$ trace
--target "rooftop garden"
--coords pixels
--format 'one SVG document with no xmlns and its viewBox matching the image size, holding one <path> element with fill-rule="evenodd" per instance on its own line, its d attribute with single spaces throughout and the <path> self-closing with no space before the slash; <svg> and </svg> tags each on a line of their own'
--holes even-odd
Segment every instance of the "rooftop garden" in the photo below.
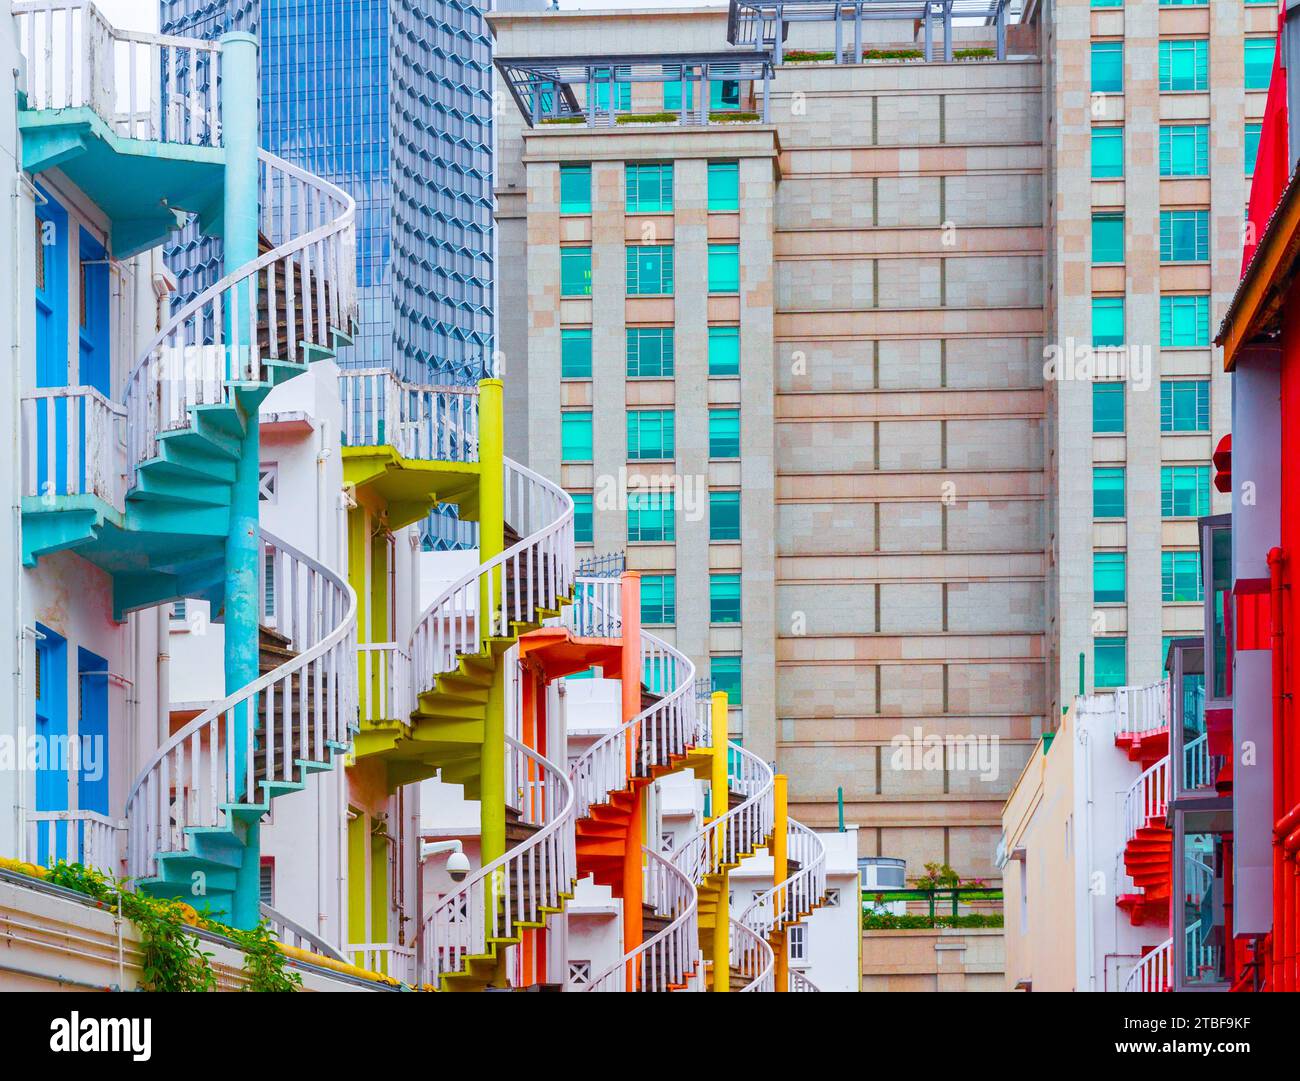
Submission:
<svg viewBox="0 0 1300 1081">
<path fill-rule="evenodd" d="M 904 62 L 924 59 L 924 50 L 919 48 L 864 48 L 861 55 L 862 62 Z M 833 50 L 820 51 L 795 49 L 782 53 L 782 64 L 799 64 L 829 62 L 835 61 L 835 54 Z M 997 55 L 992 47 L 974 47 L 953 50 L 953 61 L 960 61 L 993 59 Z"/>
</svg>

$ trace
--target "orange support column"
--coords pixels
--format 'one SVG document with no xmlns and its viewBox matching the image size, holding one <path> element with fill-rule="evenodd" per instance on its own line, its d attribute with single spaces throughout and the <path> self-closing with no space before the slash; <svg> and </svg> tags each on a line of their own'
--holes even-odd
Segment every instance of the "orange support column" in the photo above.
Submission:
<svg viewBox="0 0 1300 1081">
<path fill-rule="evenodd" d="M 788 846 L 788 777 L 777 773 L 774 777 L 774 826 L 772 846 L 774 887 L 784 881 L 789 875 Z M 774 988 L 778 993 L 788 991 L 789 980 L 786 935 L 782 920 L 782 916 L 786 909 L 786 891 L 778 889 L 774 895 L 773 902 L 775 917 L 774 926 L 778 928 L 773 945 L 775 953 Z"/>
<path fill-rule="evenodd" d="M 641 713 L 641 662 L 640 577 L 638 572 L 625 572 L 620 581 L 622 636 L 620 679 L 621 683 L 622 717 L 625 724 Z M 643 936 L 642 908 L 643 888 L 642 840 L 644 833 L 644 813 L 643 790 L 635 785 L 630 785 L 635 795 L 634 804 L 627 826 L 623 868 L 623 921 L 625 954 L 641 944 Z M 627 742 L 627 776 L 632 778 L 635 750 L 640 733 L 632 729 Z M 629 991 L 634 989 L 635 975 L 630 969 L 627 974 Z"/>
</svg>

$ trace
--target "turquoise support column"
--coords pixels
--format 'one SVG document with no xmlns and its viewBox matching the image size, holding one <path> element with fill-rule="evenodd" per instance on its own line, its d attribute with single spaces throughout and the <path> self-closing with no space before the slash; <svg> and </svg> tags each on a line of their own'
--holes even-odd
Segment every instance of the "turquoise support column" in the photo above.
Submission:
<svg viewBox="0 0 1300 1081">
<path fill-rule="evenodd" d="M 225 682 L 228 695 L 258 678 L 259 670 L 259 533 L 258 472 L 260 457 L 258 410 L 261 393 L 235 393 L 247 425 L 232 495 L 229 532 L 226 540 L 225 627 Z M 220 39 L 222 50 L 221 108 L 226 167 L 223 213 L 224 270 L 227 274 L 258 257 L 259 182 L 258 177 L 257 69 L 258 41 L 248 33 L 228 33 Z M 243 864 L 237 876 L 231 923 L 238 928 L 250 928 L 258 922 L 259 830 L 256 818 L 247 822 Z M 261 793 L 243 791 L 247 764 L 251 750 L 247 736 L 247 713 L 243 713 L 235 727 L 234 757 L 238 790 L 244 802 L 258 802 Z M 229 376 L 238 380 L 242 357 L 250 347 L 246 318 L 227 324 Z M 236 299 L 242 312 L 255 297 L 255 282 Z M 257 708 L 249 702 L 240 711 Z M 231 311 L 231 297 L 225 305 Z"/>
</svg>

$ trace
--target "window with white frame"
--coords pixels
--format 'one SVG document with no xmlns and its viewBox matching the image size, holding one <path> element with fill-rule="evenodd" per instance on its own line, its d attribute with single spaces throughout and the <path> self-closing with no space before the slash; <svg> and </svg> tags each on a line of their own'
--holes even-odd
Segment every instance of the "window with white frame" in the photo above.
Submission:
<svg viewBox="0 0 1300 1081">
<path fill-rule="evenodd" d="M 806 927 L 801 924 L 793 924 L 788 929 L 788 957 L 790 961 L 806 961 Z"/>
</svg>

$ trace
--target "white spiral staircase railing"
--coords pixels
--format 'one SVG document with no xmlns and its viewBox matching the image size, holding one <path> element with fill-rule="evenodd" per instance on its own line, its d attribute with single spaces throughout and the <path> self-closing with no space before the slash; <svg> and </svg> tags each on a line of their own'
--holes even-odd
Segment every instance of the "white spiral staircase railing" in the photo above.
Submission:
<svg viewBox="0 0 1300 1081">
<path fill-rule="evenodd" d="M 354 201 L 345 191 L 263 150 L 259 150 L 259 230 L 275 246 L 255 260 L 234 269 L 177 311 L 150 344 L 128 378 L 125 395 L 129 437 L 129 469 L 157 456 L 159 434 L 192 425 L 192 408 L 232 403 L 236 384 L 270 383 L 272 364 L 303 365 L 312 358 L 311 347 L 330 348 L 333 332 L 350 332 L 356 318 Z"/>
<path fill-rule="evenodd" d="M 259 905 L 259 914 L 280 943 L 337 961 L 346 963 L 348 959 L 339 951 L 318 935 L 303 927 L 262 901 Z"/>
<path fill-rule="evenodd" d="M 681 845 L 673 860 L 698 886 L 710 875 L 717 875 L 734 866 L 770 838 L 774 825 L 775 808 L 773 796 L 774 778 L 771 768 L 761 759 L 737 744 L 728 742 L 728 752 L 734 757 L 729 774 L 731 789 L 746 797 L 741 803 L 709 821 Z"/>
<path fill-rule="evenodd" d="M 271 601 L 264 620 L 286 637 L 296 655 L 207 709 L 164 742 L 132 784 L 126 803 L 128 826 L 128 874 L 135 879 L 156 874 L 158 853 L 190 851 L 192 828 L 229 826 L 230 804 L 257 802 L 256 784 L 299 781 L 299 762 L 325 762 L 351 742 L 351 723 L 356 714 L 355 640 L 357 598 L 345 577 L 262 530 L 260 566 L 268 569 L 274 585 L 261 593 Z M 241 773 L 236 769 L 235 749 L 238 743 L 249 749 Z M 255 762 L 255 745 L 262 762 Z"/>
<path fill-rule="evenodd" d="M 766 993 L 775 991 L 775 954 L 768 940 L 743 922 L 733 919 L 730 922 L 730 962 L 732 967 L 746 983 L 740 990 L 744 992 Z"/>
<path fill-rule="evenodd" d="M 702 990 L 702 980 L 695 978 L 700 972 L 700 954 L 697 917 L 698 891 L 687 875 L 668 860 L 647 848 L 643 848 L 645 860 L 644 900 L 652 905 L 658 915 L 672 917 L 670 924 L 593 978 L 583 991 L 622 992 L 630 986 L 641 992 L 665 992 L 682 989 Z"/>
<path fill-rule="evenodd" d="M 1169 938 L 1146 954 L 1130 972 L 1126 979 L 1123 990 L 1127 992 L 1161 992 L 1170 990 L 1172 986 L 1173 939 Z"/>
<path fill-rule="evenodd" d="M 757 897 L 743 911 L 737 919 L 768 940 L 776 932 L 808 915 L 823 899 L 826 887 L 826 852 L 824 842 L 815 832 L 793 819 L 789 819 L 787 830 L 787 858 L 800 865 L 798 870 Z"/>
<path fill-rule="evenodd" d="M 1167 679 L 1158 683 L 1146 685 L 1120 687 L 1114 692 L 1115 710 L 1115 735 L 1117 739 L 1138 737 L 1170 727 L 1170 683 Z"/>
<path fill-rule="evenodd" d="M 436 901 L 426 915 L 421 938 L 423 979 L 436 985 L 443 976 L 464 971 L 470 957 L 489 955 L 493 943 L 517 937 L 519 925 L 536 926 L 543 923 L 547 914 L 560 908 L 565 897 L 571 893 L 576 876 L 573 787 L 562 768 L 515 739 L 507 735 L 507 792 L 518 795 L 522 822 L 541 827 L 529 839 L 483 867 L 458 888 Z"/>
<path fill-rule="evenodd" d="M 343 442 L 350 447 L 391 445 L 402 457 L 414 460 L 472 462 L 478 460 L 479 444 L 478 387 L 413 384 L 403 381 L 388 368 L 346 369 L 339 373 Z"/>
<path fill-rule="evenodd" d="M 792 969 L 789 975 L 789 985 L 788 990 L 791 992 L 819 992 L 822 990 L 810 980 L 805 973 L 800 970 Z"/>
<path fill-rule="evenodd" d="M 694 697 L 695 668 L 691 659 L 655 635 L 641 631 L 641 679 L 648 689 L 663 696 L 618 728 L 602 737 L 574 761 L 571 770 L 577 802 L 577 817 L 586 817 L 593 805 L 606 802 L 612 793 L 626 788 L 633 777 L 651 778 L 656 770 L 673 768 L 690 749 L 708 745 L 708 726 L 701 727 Z M 606 625 L 613 615 L 593 606 L 592 617 L 597 624 Z"/>
<path fill-rule="evenodd" d="M 574 579 L 573 502 L 564 489 L 508 458 L 504 464 L 504 518 L 523 539 L 455 580 L 425 609 L 412 634 L 409 651 L 413 698 L 434 687 L 438 675 L 457 669 L 461 657 L 481 653 L 488 638 L 510 638 L 512 624 L 536 622 L 539 610 L 556 610 L 571 591 Z"/>
<path fill-rule="evenodd" d="M 1139 830 L 1146 827 L 1152 820 L 1161 820 L 1165 817 L 1171 792 L 1170 759 L 1167 755 L 1142 772 L 1129 788 L 1124 801 L 1125 843 L 1135 838 Z"/>
</svg>

